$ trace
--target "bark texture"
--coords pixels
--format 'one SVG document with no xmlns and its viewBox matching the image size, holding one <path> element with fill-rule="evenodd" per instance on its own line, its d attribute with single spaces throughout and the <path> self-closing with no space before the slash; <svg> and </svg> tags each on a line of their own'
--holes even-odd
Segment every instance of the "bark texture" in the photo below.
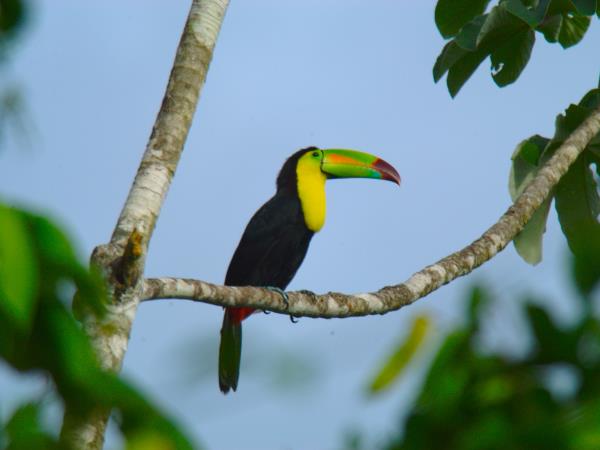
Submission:
<svg viewBox="0 0 600 450">
<path fill-rule="evenodd" d="M 144 266 L 149 242 L 163 202 L 179 161 L 212 56 L 214 47 L 228 4 L 228 0 L 193 0 L 177 51 L 164 98 L 138 171 L 112 236 L 110 243 L 96 247 L 92 255 L 92 264 L 100 268 L 107 282 L 110 298 L 107 315 L 100 320 L 95 317 L 89 317 L 84 320 L 84 329 L 89 336 L 103 367 L 115 371 L 120 369 L 127 347 L 132 324 L 142 294 Z M 106 425 L 110 411 L 95 411 L 87 417 L 80 417 L 68 410 L 65 414 L 61 436 L 67 444 L 76 449 L 102 449 Z"/>
<path fill-rule="evenodd" d="M 410 304 L 458 277 L 469 273 L 490 259 L 507 246 L 523 228 L 535 211 L 549 195 L 560 179 L 594 136 L 600 132 L 600 110 L 596 110 L 582 123 L 556 151 L 552 158 L 541 168 L 537 175 L 499 220 L 478 239 L 466 247 L 417 272 L 403 283 L 385 287 L 376 292 L 351 295 L 333 292 L 320 295 L 307 291 L 289 292 L 287 302 L 282 295 L 266 289 L 251 287 L 233 287 L 217 285 L 197 280 L 173 278 L 148 279 L 144 281 L 143 299 L 179 298 L 226 306 L 245 306 L 298 316 L 318 317 L 327 318 L 384 314 Z"/>
</svg>

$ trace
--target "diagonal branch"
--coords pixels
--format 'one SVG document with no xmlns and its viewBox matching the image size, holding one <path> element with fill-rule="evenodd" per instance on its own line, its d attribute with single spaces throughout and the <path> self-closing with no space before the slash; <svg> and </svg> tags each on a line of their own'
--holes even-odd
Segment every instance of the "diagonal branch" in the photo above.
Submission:
<svg viewBox="0 0 600 450">
<path fill-rule="evenodd" d="M 177 167 L 192 120 L 229 0 L 192 0 L 190 11 L 184 28 L 161 107 L 136 176 L 112 236 L 110 243 L 98 246 L 92 254 L 92 264 L 100 269 L 106 281 L 110 297 L 106 315 L 101 318 L 92 316 L 84 318 L 84 328 L 92 343 L 101 365 L 107 369 L 116 371 L 120 369 L 127 347 L 133 320 L 142 294 L 144 266 L 150 239 L 163 202 Z M 61 435 L 62 440 L 71 448 L 101 449 L 109 411 L 93 411 L 88 417 L 80 417 L 77 412 L 66 410 Z"/>
<path fill-rule="evenodd" d="M 327 318 L 384 314 L 410 304 L 458 277 L 468 274 L 503 250 L 523 228 L 535 211 L 550 194 L 552 190 L 593 137 L 600 132 L 600 110 L 595 110 L 565 141 L 501 218 L 478 239 L 463 249 L 448 256 L 416 273 L 403 283 L 383 288 L 376 292 L 352 295 L 332 292 L 320 296 L 308 291 L 288 292 L 288 306 L 281 295 L 266 289 L 254 287 L 233 287 L 216 285 L 197 280 L 172 278 L 146 279 L 143 288 L 143 300 L 167 298 L 178 298 L 225 306 L 247 306 L 291 315 Z"/>
</svg>

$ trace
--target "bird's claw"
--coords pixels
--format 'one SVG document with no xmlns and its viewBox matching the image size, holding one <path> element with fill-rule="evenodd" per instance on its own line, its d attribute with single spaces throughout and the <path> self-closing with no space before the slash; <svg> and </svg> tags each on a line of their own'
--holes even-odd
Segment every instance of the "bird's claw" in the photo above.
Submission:
<svg viewBox="0 0 600 450">
<path fill-rule="evenodd" d="M 278 287 L 268 286 L 265 288 L 276 293 L 280 294 L 286 306 L 286 309 L 289 309 L 289 298 L 287 293 Z M 292 315 L 290 315 L 290 319 L 292 323 L 297 323 L 298 321 L 299 320 Z M 267 313 L 267 310 L 263 312 Z"/>
<path fill-rule="evenodd" d="M 278 293 L 282 298 L 286 306 L 286 309 L 289 308 L 289 298 L 287 293 L 281 289 L 277 287 L 267 286 L 266 289 L 270 290 L 270 291 Z"/>
</svg>

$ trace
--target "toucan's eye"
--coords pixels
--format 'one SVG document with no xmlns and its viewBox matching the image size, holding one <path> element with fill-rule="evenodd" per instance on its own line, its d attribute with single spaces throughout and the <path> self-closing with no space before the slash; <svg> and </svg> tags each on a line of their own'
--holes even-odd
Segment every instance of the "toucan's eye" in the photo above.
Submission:
<svg viewBox="0 0 600 450">
<path fill-rule="evenodd" d="M 321 154 L 317 151 L 314 151 L 312 154 L 313 157 L 319 157 L 320 155 Z"/>
</svg>

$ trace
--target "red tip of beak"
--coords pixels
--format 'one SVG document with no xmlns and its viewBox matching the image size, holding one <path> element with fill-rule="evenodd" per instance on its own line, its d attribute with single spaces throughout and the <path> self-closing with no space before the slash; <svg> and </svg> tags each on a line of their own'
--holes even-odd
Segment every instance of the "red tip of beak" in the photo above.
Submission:
<svg viewBox="0 0 600 450">
<path fill-rule="evenodd" d="M 378 158 L 371 166 L 380 173 L 381 173 L 382 179 L 391 181 L 399 185 L 401 184 L 401 179 L 399 174 L 394 167 L 382 159 Z"/>
</svg>

